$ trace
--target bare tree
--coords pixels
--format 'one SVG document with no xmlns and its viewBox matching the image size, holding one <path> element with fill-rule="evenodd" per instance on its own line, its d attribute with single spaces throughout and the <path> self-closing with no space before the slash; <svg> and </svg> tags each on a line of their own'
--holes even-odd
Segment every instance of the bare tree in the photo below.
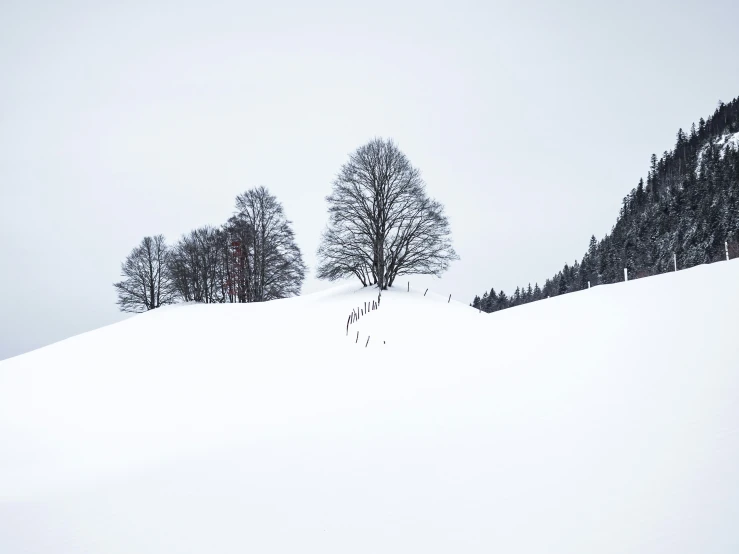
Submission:
<svg viewBox="0 0 739 554">
<path fill-rule="evenodd" d="M 254 263 L 253 256 L 253 229 L 245 217 L 232 216 L 223 229 L 225 237 L 222 254 L 224 273 L 224 282 L 226 291 L 227 301 L 242 303 L 253 301 L 253 267 Z"/>
<path fill-rule="evenodd" d="M 170 253 L 163 236 L 158 235 L 153 237 L 145 237 L 137 247 L 133 249 L 122 264 L 121 269 L 123 280 L 114 284 L 118 297 L 117 303 L 122 311 L 138 313 L 156 308 L 174 302 L 174 292 L 168 270 L 168 265 Z"/>
<path fill-rule="evenodd" d="M 209 303 L 225 302 L 225 293 L 222 286 L 223 278 L 223 271 L 221 254 L 225 237 L 223 232 L 210 226 L 206 226 L 192 231 L 188 235 L 184 235 L 173 248 L 169 261 L 169 270 L 174 288 L 182 300 Z"/>
<path fill-rule="evenodd" d="M 364 286 L 376 284 L 382 289 L 392 286 L 396 276 L 408 274 L 422 274 L 439 275 L 449 267 L 450 262 L 458 258 L 451 244 L 449 224 L 441 204 L 426 195 L 425 186 L 418 169 L 414 168 L 393 141 L 377 138 L 356 150 L 342 167 L 333 184 L 332 193 L 326 198 L 329 205 L 329 222 L 318 251 L 319 263 L 317 270 L 319 278 L 332 280 L 355 275 Z"/>
<path fill-rule="evenodd" d="M 229 224 L 232 234 L 237 233 L 241 251 L 236 263 L 242 264 L 246 302 L 259 302 L 296 295 L 300 293 L 306 270 L 300 250 L 295 242 L 291 222 L 285 218 L 283 208 L 276 198 L 264 187 L 258 187 L 247 191 L 236 198 L 237 214 L 230 220 Z"/>
</svg>

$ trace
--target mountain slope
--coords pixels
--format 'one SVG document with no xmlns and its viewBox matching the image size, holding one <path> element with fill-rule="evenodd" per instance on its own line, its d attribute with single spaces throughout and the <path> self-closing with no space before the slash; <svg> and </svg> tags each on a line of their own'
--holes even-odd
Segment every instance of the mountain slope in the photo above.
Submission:
<svg viewBox="0 0 739 554">
<path fill-rule="evenodd" d="M 739 355 L 734 317 L 739 308 L 739 262 L 731 261 L 581 292 L 490 315 L 421 291 L 383 293 L 380 307 L 345 329 L 348 312 L 377 296 L 371 290 L 345 287 L 315 295 L 260 304 L 188 305 L 159 309 L 0 363 L 0 551 L 4 553 L 243 552 L 734 552 L 739 544 L 739 406 Z"/>
<path fill-rule="evenodd" d="M 624 199 L 622 208 L 611 232 L 599 242 L 592 236 L 587 251 L 572 265 L 567 264 L 541 287 L 519 287 L 510 297 L 493 289 L 474 299 L 473 306 L 491 312 L 550 297 L 586 289 L 591 285 L 614 283 L 623 280 L 625 267 L 631 279 L 673 271 L 675 264 L 681 269 L 725 259 L 727 244 L 730 258 L 739 257 L 739 97 L 726 104 L 721 103 L 707 122 L 700 118 L 698 126 L 693 125 L 688 133 L 679 128 L 674 149 L 663 154 L 659 160 L 653 154 L 646 183 L 642 180 Z"/>
</svg>

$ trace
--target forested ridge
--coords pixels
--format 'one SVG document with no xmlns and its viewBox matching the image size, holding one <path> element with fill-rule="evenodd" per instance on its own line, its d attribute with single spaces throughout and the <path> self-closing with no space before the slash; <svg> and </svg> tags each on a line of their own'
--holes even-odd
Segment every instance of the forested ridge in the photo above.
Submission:
<svg viewBox="0 0 739 554">
<path fill-rule="evenodd" d="M 610 233 L 598 242 L 592 235 L 587 249 L 580 260 L 571 265 L 566 264 L 541 287 L 537 284 L 518 287 L 510 296 L 493 288 L 473 300 L 473 306 L 487 312 L 491 312 L 542 299 L 584 289 L 601 284 L 613 283 L 624 279 L 624 268 L 628 271 L 629 278 L 641 278 L 678 269 L 725 259 L 727 242 L 731 258 L 739 256 L 739 97 L 726 104 L 720 101 L 714 114 L 706 120 L 702 118 L 687 131 L 678 129 L 674 149 L 659 156 L 652 154 L 646 182 L 641 178 L 638 184 L 624 199 L 618 218 Z"/>
</svg>

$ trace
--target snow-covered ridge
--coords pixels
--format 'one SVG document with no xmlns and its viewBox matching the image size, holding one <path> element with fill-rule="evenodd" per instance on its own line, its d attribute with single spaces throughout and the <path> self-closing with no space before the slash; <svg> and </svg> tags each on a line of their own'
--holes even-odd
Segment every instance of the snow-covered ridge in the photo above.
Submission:
<svg viewBox="0 0 739 554">
<path fill-rule="evenodd" d="M 739 132 L 734 133 L 727 133 L 713 141 L 714 147 L 718 148 L 718 155 L 722 159 L 726 152 L 730 148 L 735 149 L 739 149 Z M 696 171 L 696 175 L 700 175 L 701 162 L 703 157 L 711 146 L 710 141 L 702 147 L 697 156 Z"/>
<path fill-rule="evenodd" d="M 376 298 L 376 291 L 348 285 L 320 294 L 253 305 L 189 305 L 160 309 L 0 363 L 0 553 L 320 552 L 324 553 L 591 552 L 734 552 L 739 541 L 739 349 L 736 338 L 739 303 L 739 261 L 730 261 L 574 293 L 491 314 L 480 313 L 447 297 L 412 289 L 383 292 L 381 305 L 345 330 L 350 310 Z"/>
</svg>

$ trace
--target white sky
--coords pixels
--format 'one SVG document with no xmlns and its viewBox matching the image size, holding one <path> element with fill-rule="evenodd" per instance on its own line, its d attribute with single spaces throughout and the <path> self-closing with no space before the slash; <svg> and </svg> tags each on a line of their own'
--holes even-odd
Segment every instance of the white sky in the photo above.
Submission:
<svg viewBox="0 0 739 554">
<path fill-rule="evenodd" d="M 171 241 L 198 225 L 223 223 L 232 213 L 234 196 L 257 184 L 266 186 L 283 202 L 308 265 L 315 267 L 315 253 L 326 218 L 325 198 L 334 176 L 351 151 L 374 136 L 392 137 L 424 175 L 430 194 L 446 204 L 459 260 L 442 280 L 415 279 L 411 282 L 467 302 L 490 286 L 510 292 L 519 284 L 543 280 L 581 256 L 592 233 L 600 238 L 615 221 L 623 196 L 645 175 L 650 154 L 671 148 L 677 129 L 712 113 L 718 101 L 739 96 L 739 36 L 736 32 L 737 2 L 715 1 L 684 7 L 671 2 L 464 2 L 367 3 L 131 2 L 101 3 L 0 1 L 0 360 L 120 319 L 112 283 L 118 279 L 120 262 L 144 235 L 162 233 Z M 309 275 L 304 293 L 326 287 Z"/>
</svg>

